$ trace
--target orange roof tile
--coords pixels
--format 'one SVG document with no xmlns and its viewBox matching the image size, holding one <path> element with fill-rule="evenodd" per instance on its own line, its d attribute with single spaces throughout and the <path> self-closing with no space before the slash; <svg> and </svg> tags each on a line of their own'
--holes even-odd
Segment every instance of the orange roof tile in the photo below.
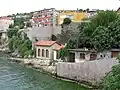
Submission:
<svg viewBox="0 0 120 90">
<path fill-rule="evenodd" d="M 57 42 L 55 41 L 39 41 L 34 44 L 37 46 L 50 46 L 54 44 L 55 43 Z"/>
<path fill-rule="evenodd" d="M 56 44 L 55 46 L 57 47 L 53 50 L 60 50 L 65 47 L 65 46 L 61 44 L 62 45 Z"/>
</svg>

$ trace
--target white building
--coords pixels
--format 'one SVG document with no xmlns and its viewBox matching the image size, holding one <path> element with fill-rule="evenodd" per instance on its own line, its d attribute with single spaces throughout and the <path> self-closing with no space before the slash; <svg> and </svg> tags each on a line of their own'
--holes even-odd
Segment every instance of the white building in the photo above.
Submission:
<svg viewBox="0 0 120 90">
<path fill-rule="evenodd" d="M 35 43 L 36 49 L 36 58 L 42 59 L 45 60 L 57 60 L 58 59 L 58 55 L 59 49 L 60 51 L 63 47 L 64 49 L 64 46 L 60 44 L 55 41 L 39 41 Z"/>
<path fill-rule="evenodd" d="M 9 25 L 14 24 L 14 20 L 10 17 L 0 17 L 0 30 L 7 30 L 9 27 Z"/>
</svg>

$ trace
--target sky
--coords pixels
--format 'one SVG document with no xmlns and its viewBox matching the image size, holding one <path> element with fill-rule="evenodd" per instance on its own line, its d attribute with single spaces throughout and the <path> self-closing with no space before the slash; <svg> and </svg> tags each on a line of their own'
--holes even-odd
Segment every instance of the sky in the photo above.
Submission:
<svg viewBox="0 0 120 90">
<path fill-rule="evenodd" d="M 85 8 L 94 9 L 100 9 L 104 10 L 108 9 L 113 10 L 111 9 L 116 10 L 120 7 L 120 0 L 0 0 L 1 5 L 0 6 L 0 16 L 8 15 L 12 14 L 21 13 L 35 11 L 40 10 L 46 8 L 55 8 L 59 10 L 63 10 L 64 8 L 64 10 L 69 9 L 67 10 L 72 9 L 72 10 L 74 9 L 76 10 L 77 8 L 82 9 L 87 9 Z"/>
</svg>

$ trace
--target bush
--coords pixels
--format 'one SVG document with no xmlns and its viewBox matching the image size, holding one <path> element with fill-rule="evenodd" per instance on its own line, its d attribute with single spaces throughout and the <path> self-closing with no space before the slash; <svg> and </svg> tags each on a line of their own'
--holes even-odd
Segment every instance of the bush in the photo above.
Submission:
<svg viewBox="0 0 120 90">
<path fill-rule="evenodd" d="M 112 71 L 109 73 L 108 74 L 104 79 L 103 84 L 103 90 L 119 90 L 120 88 L 120 64 L 113 66 Z"/>
</svg>

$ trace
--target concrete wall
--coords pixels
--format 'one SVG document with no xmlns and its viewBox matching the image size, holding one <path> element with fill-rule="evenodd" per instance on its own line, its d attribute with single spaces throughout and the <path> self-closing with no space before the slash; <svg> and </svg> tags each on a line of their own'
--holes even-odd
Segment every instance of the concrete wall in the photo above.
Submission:
<svg viewBox="0 0 120 90">
<path fill-rule="evenodd" d="M 94 84 L 95 84 L 99 82 L 105 75 L 107 73 L 110 71 L 113 65 L 117 64 L 117 60 L 116 62 L 115 58 L 108 58 L 110 59 L 105 59 L 92 61 L 88 61 L 79 63 L 72 63 L 62 62 L 57 64 L 57 75 L 63 77 L 76 80 L 81 81 L 93 82 L 91 83 Z"/>
<path fill-rule="evenodd" d="M 29 37 L 31 41 L 35 36 L 38 40 L 50 40 L 52 34 L 57 35 L 57 34 L 61 34 L 61 27 L 60 26 L 52 27 L 47 27 L 49 26 L 43 27 L 39 27 L 37 26 L 30 29 L 30 30 L 26 32 L 28 37 Z"/>
</svg>

